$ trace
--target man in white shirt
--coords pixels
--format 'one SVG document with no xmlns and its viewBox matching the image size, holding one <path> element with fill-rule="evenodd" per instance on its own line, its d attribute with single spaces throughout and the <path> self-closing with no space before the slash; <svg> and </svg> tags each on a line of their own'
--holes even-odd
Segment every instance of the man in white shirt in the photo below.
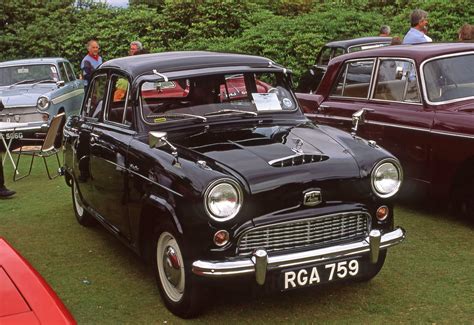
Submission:
<svg viewBox="0 0 474 325">
<path fill-rule="evenodd" d="M 431 38 L 427 38 L 425 34 L 426 28 L 428 24 L 428 13 L 425 11 L 420 9 L 416 9 L 410 14 L 411 27 L 405 36 L 402 44 L 410 44 L 423 43 L 431 41 Z"/>
</svg>

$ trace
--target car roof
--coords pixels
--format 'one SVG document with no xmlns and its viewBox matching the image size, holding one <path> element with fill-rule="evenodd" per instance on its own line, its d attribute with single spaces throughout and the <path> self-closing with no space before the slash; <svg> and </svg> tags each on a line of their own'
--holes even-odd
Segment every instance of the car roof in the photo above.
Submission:
<svg viewBox="0 0 474 325">
<path fill-rule="evenodd" d="M 175 71 L 182 71 L 198 69 L 208 69 L 224 67 L 268 68 L 269 69 L 276 68 L 280 70 L 284 68 L 267 58 L 256 56 L 237 54 L 200 51 L 183 51 L 181 52 L 167 52 L 152 54 L 137 55 L 114 59 L 101 64 L 100 69 L 109 68 L 117 68 L 128 72 L 133 78 L 145 74 L 152 74 L 154 69 L 159 73 L 163 73 Z"/>
<path fill-rule="evenodd" d="M 372 37 L 364 37 L 345 40 L 342 40 L 329 42 L 324 46 L 331 47 L 341 47 L 346 49 L 352 46 L 365 44 L 378 43 L 391 43 L 392 39 L 392 37 L 385 37 L 376 36 Z"/>
<path fill-rule="evenodd" d="M 423 44 L 403 45 L 394 45 L 345 54 L 334 58 L 334 62 L 343 61 L 350 59 L 374 57 L 391 57 L 410 58 L 420 63 L 427 59 L 442 55 L 468 51 L 474 51 L 474 43 L 421 43 Z"/>
<path fill-rule="evenodd" d="M 0 67 L 16 65 L 35 64 L 54 64 L 58 62 L 59 61 L 67 61 L 66 59 L 59 57 L 49 57 L 45 58 L 35 58 L 16 60 L 0 62 Z"/>
</svg>

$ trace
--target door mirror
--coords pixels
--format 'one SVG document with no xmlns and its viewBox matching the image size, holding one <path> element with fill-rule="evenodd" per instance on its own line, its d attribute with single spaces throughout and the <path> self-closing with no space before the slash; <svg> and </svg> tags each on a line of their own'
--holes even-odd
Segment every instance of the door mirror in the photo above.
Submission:
<svg viewBox="0 0 474 325">
<path fill-rule="evenodd" d="M 167 144 L 167 133 L 165 132 L 149 132 L 149 136 L 148 140 L 150 148 L 158 148 L 163 146 Z"/>
<path fill-rule="evenodd" d="M 65 81 L 63 80 L 59 80 L 61 81 L 57 81 L 56 84 L 58 87 L 63 87 L 65 85 Z"/>
<path fill-rule="evenodd" d="M 362 108 L 362 109 L 356 112 L 352 115 L 352 125 L 353 125 L 351 134 L 354 136 L 355 136 L 358 129 L 358 126 L 363 124 L 365 123 L 366 115 L 367 112 L 371 112 L 374 110 L 372 109 L 366 108 Z"/>
</svg>

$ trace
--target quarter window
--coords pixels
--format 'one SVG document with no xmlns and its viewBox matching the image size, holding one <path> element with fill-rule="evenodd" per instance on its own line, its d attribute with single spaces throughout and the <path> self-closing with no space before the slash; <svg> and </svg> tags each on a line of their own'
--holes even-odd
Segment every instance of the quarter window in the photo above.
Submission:
<svg viewBox="0 0 474 325">
<path fill-rule="evenodd" d="M 374 93 L 374 99 L 388 100 L 392 101 L 409 102 L 420 102 L 420 95 L 414 63 L 403 60 L 383 59 L 380 62 L 377 77 L 377 81 Z"/>
<path fill-rule="evenodd" d="M 374 60 L 365 60 L 363 61 L 353 61 L 345 63 L 335 87 L 332 92 L 332 95 L 345 97 L 368 98 L 369 88 L 374 64 Z"/>
</svg>

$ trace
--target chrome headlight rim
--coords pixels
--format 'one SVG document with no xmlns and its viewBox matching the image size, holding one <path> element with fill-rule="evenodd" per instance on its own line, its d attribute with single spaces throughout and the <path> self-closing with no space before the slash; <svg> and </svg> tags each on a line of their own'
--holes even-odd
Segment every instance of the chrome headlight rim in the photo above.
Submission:
<svg viewBox="0 0 474 325">
<path fill-rule="evenodd" d="M 403 170 L 398 160 L 391 158 L 387 158 L 378 162 L 374 167 L 371 173 L 371 186 L 372 190 L 378 197 L 383 198 L 388 198 L 392 197 L 398 193 L 402 184 L 403 180 Z M 395 188 L 391 191 L 387 193 L 380 192 L 377 188 L 375 183 L 376 181 L 375 177 L 379 168 L 386 164 L 392 164 L 396 169 L 398 173 L 398 183 Z"/>
<path fill-rule="evenodd" d="M 243 200 L 243 192 L 241 187 L 238 182 L 232 179 L 228 178 L 221 178 L 210 183 L 207 188 L 204 195 L 204 204 L 205 210 L 209 217 L 213 220 L 219 222 L 224 222 L 233 219 L 240 211 L 242 206 Z M 237 206 L 234 212 L 228 216 L 224 217 L 220 217 L 213 214 L 209 206 L 209 196 L 212 190 L 217 186 L 222 184 L 225 183 L 233 187 L 237 194 Z"/>
<path fill-rule="evenodd" d="M 45 111 L 49 108 L 50 102 L 49 98 L 45 96 L 40 96 L 37 101 L 37 105 L 36 106 L 39 111 Z"/>
</svg>

